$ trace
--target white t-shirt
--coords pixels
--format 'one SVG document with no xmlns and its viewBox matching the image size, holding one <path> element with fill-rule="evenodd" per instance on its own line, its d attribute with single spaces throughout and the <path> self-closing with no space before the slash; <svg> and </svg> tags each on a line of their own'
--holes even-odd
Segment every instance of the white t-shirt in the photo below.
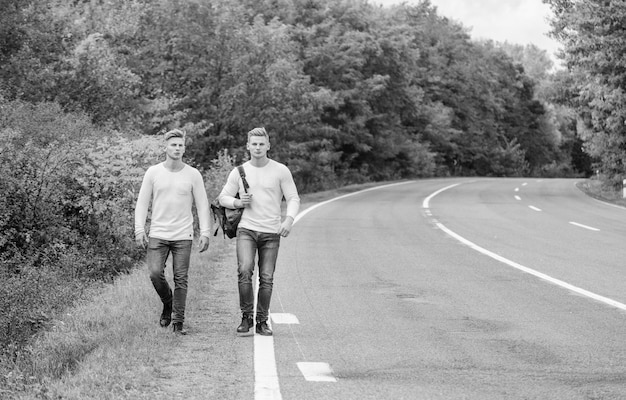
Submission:
<svg viewBox="0 0 626 400">
<path fill-rule="evenodd" d="M 135 213 L 135 235 L 144 232 L 150 201 L 152 201 L 152 212 L 149 233 L 149 237 L 167 240 L 193 240 L 193 222 L 192 205 L 195 200 L 201 235 L 210 237 L 209 203 L 201 174 L 197 169 L 185 164 L 180 171 L 172 172 L 165 168 L 164 162 L 147 168 L 139 193 Z"/>
<path fill-rule="evenodd" d="M 278 233 L 281 225 L 281 203 L 284 195 L 287 205 L 286 215 L 295 218 L 299 210 L 300 200 L 291 172 L 285 165 L 271 159 L 264 167 L 254 167 L 249 160 L 243 164 L 249 186 L 248 192 L 253 195 L 251 204 L 245 208 L 238 226 L 244 228 L 259 232 L 270 233 Z M 230 173 L 226 183 L 219 196 L 220 205 L 234 209 L 235 194 L 244 192 L 244 187 L 238 169 L 234 168 Z"/>
</svg>

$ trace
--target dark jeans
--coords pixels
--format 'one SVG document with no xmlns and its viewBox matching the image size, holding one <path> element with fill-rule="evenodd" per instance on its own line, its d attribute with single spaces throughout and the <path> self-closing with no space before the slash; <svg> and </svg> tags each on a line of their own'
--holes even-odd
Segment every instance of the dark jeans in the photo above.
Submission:
<svg viewBox="0 0 626 400">
<path fill-rule="evenodd" d="M 255 257 L 258 252 L 259 284 L 256 319 L 257 323 L 267 321 L 273 286 L 273 277 L 275 270 L 280 241 L 280 234 L 265 233 L 239 228 L 237 234 L 238 284 L 241 310 L 244 316 L 251 318 L 254 314 L 254 296 L 252 278 L 254 271 Z"/>
<path fill-rule="evenodd" d="M 147 263 L 151 281 L 162 302 L 165 303 L 172 301 L 172 292 L 164 273 L 167 258 L 171 252 L 172 255 L 173 274 L 174 284 L 172 322 L 184 322 L 184 318 L 188 283 L 188 274 L 192 244 L 192 240 L 185 240 L 171 241 L 153 238 L 149 238 L 149 242 L 147 252 Z"/>
</svg>

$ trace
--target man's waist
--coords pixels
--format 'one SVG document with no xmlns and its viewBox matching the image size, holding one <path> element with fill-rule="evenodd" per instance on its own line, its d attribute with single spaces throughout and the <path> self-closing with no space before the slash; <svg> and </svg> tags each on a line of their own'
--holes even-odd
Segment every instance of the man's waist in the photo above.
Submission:
<svg viewBox="0 0 626 400">
<path fill-rule="evenodd" d="M 274 220 L 261 222 L 256 220 L 246 219 L 244 216 L 238 226 L 240 227 L 258 232 L 269 233 L 277 233 L 280 227 L 280 220 L 272 219 Z"/>
</svg>

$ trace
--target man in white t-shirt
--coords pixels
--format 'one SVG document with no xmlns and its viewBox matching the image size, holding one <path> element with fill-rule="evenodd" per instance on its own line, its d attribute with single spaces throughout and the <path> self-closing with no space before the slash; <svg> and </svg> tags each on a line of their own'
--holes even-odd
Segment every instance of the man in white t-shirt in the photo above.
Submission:
<svg viewBox="0 0 626 400">
<path fill-rule="evenodd" d="M 159 322 L 162 327 L 166 327 L 173 323 L 173 333 L 185 335 L 187 331 L 183 328 L 188 282 L 188 274 L 191 250 L 194 233 L 192 207 L 195 202 L 199 223 L 200 231 L 199 248 L 201 253 L 209 248 L 210 223 L 209 218 L 209 204 L 202 176 L 198 170 L 184 163 L 182 159 L 185 149 L 185 133 L 175 129 L 165 133 L 166 149 L 166 160 L 149 168 L 145 173 L 136 204 L 135 215 L 135 237 L 137 245 L 147 249 L 146 259 L 151 281 L 163 304 L 163 308 Z M 164 275 L 166 260 L 171 252 L 172 256 L 174 287 L 173 293 Z M 148 234 L 145 227 L 150 202 L 153 203 Z"/>
<path fill-rule="evenodd" d="M 267 153 L 270 148 L 269 136 L 264 128 L 256 128 L 248 132 L 247 149 L 250 153 L 250 160 L 243 164 L 249 188 L 246 194 L 237 168 L 232 170 L 224 187 L 219 196 L 219 201 L 222 206 L 230 208 L 244 208 L 241 220 L 238 226 L 236 243 L 238 266 L 238 282 L 240 306 L 243 315 L 241 324 L 237 328 L 238 333 L 247 333 L 254 324 L 254 297 L 252 279 L 254 268 L 255 256 L 258 255 L 259 281 L 256 316 L 256 333 L 266 336 L 273 334 L 268 324 L 269 309 L 273 286 L 273 279 L 281 236 L 287 237 L 299 210 L 300 200 L 291 172 L 285 165 L 268 158 Z M 281 203 L 284 196 L 286 203 L 286 216 L 282 220 Z M 240 195 L 239 199 L 235 198 L 236 193 Z"/>
</svg>

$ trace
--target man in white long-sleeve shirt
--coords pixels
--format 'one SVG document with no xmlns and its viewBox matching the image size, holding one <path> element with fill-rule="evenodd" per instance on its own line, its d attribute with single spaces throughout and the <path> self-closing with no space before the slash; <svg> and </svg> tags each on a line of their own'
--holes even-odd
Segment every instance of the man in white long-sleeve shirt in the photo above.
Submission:
<svg viewBox="0 0 626 400">
<path fill-rule="evenodd" d="M 165 133 L 166 149 L 166 161 L 150 167 L 145 173 L 137 201 L 135 212 L 135 238 L 138 245 L 147 249 L 146 259 L 152 283 L 163 304 L 163 308 L 159 322 L 162 327 L 167 327 L 173 321 L 173 332 L 185 335 L 187 332 L 183 327 L 187 293 L 191 249 L 194 235 L 192 205 L 195 201 L 200 230 L 199 248 L 201 253 L 209 248 L 210 223 L 209 218 L 209 204 L 202 176 L 198 170 L 181 161 L 185 150 L 185 133 L 176 129 Z M 173 294 L 164 274 L 166 261 L 170 253 L 172 254 L 174 289 Z M 146 232 L 145 226 L 150 202 L 152 203 L 149 233 Z"/>
<path fill-rule="evenodd" d="M 270 148 L 269 136 L 264 128 L 256 128 L 248 132 L 247 149 L 250 153 L 250 160 L 243 164 L 249 186 L 247 194 L 244 188 L 237 168 L 232 170 L 224 187 L 219 196 L 219 201 L 222 206 L 230 208 L 244 208 L 241 220 L 238 226 L 236 243 L 238 264 L 238 282 L 240 306 L 243 315 L 241 324 L 237 328 L 237 333 L 247 333 L 254 324 L 254 296 L 252 284 L 255 258 L 258 252 L 259 282 L 256 316 L 256 332 L 261 335 L 269 336 L 273 334 L 267 323 L 273 285 L 273 279 L 281 236 L 288 236 L 300 207 L 300 199 L 291 173 L 285 165 L 268 158 L 267 153 Z M 286 215 L 283 221 L 281 214 L 281 203 L 284 196 L 287 204 Z M 235 198 L 236 193 L 240 195 L 239 199 Z"/>
</svg>

